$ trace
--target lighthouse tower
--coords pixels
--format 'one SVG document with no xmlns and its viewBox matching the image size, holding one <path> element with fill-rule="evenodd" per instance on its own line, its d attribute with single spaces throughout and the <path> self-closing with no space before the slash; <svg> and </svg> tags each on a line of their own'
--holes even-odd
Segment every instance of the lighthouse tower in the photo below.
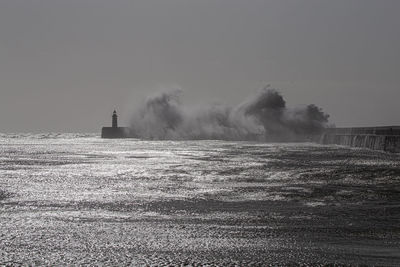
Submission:
<svg viewBox="0 0 400 267">
<path fill-rule="evenodd" d="M 118 117 L 115 109 L 112 116 L 112 128 L 118 128 Z"/>
<path fill-rule="evenodd" d="M 116 110 L 114 110 L 112 114 L 112 127 L 102 127 L 101 137 L 104 138 L 131 138 L 135 137 L 131 128 L 127 127 L 119 127 L 118 124 L 118 116 Z"/>
</svg>

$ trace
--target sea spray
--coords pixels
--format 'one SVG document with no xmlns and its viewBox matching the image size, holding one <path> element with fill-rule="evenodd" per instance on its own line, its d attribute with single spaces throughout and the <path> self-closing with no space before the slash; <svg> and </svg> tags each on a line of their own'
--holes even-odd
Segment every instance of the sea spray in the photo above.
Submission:
<svg viewBox="0 0 400 267">
<path fill-rule="evenodd" d="M 143 104 L 139 106 L 133 114 L 130 123 L 134 133 L 137 137 L 145 139 L 197 140 L 202 139 L 237 140 L 278 141 L 298 141 L 319 134 L 327 125 L 329 116 L 323 112 L 321 108 L 313 104 L 300 108 L 288 108 L 283 97 L 278 91 L 267 86 L 240 104 L 233 107 L 217 104 L 200 106 L 193 108 L 183 104 L 180 99 L 183 90 L 174 90 L 164 91 L 149 97 Z"/>
</svg>

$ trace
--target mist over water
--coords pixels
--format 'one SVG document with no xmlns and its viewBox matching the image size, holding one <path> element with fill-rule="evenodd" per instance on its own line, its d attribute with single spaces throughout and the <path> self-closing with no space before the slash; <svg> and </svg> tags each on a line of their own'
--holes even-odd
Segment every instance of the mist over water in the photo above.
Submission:
<svg viewBox="0 0 400 267">
<path fill-rule="evenodd" d="M 233 107 L 220 104 L 207 104 L 191 107 L 184 104 L 180 98 L 183 90 L 172 90 L 160 92 L 148 98 L 133 114 L 130 121 L 130 125 L 137 137 L 146 139 L 199 140 L 203 139 L 236 140 L 277 141 L 290 141 L 305 140 L 319 133 L 327 126 L 329 115 L 325 114 L 318 106 L 312 104 L 299 108 L 290 108 L 286 106 L 286 102 L 283 97 L 278 91 L 267 86 L 238 105 Z"/>
</svg>

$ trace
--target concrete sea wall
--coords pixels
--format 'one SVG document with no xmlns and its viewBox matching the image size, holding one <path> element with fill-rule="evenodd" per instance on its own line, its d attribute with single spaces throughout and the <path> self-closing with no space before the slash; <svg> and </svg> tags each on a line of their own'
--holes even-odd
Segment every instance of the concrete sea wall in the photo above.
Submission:
<svg viewBox="0 0 400 267">
<path fill-rule="evenodd" d="M 130 138 L 134 137 L 132 133 L 132 130 L 128 127 L 104 127 L 102 128 L 101 137 L 104 138 Z"/>
<path fill-rule="evenodd" d="M 369 149 L 386 151 L 396 153 L 400 153 L 400 126 L 389 126 L 385 127 L 368 127 L 346 128 L 332 128 L 326 129 L 324 133 L 322 134 L 320 142 L 323 144 L 333 144 L 349 146 L 354 147 L 360 147 Z"/>
</svg>

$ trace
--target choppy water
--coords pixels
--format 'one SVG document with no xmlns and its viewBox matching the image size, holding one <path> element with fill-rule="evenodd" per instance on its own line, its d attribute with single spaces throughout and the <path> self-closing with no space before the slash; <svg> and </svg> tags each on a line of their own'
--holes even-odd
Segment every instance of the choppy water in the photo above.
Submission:
<svg viewBox="0 0 400 267">
<path fill-rule="evenodd" d="M 0 138 L 0 265 L 68 265 L 72 264 L 105 265 L 204 265 L 208 266 L 236 264 L 242 266 L 303 264 L 307 265 L 340 264 L 400 265 L 400 155 L 339 147 L 308 144 L 269 144 L 245 142 L 205 141 L 171 141 L 107 140 L 91 135 L 58 134 L 24 135 L 2 134 Z"/>
</svg>

